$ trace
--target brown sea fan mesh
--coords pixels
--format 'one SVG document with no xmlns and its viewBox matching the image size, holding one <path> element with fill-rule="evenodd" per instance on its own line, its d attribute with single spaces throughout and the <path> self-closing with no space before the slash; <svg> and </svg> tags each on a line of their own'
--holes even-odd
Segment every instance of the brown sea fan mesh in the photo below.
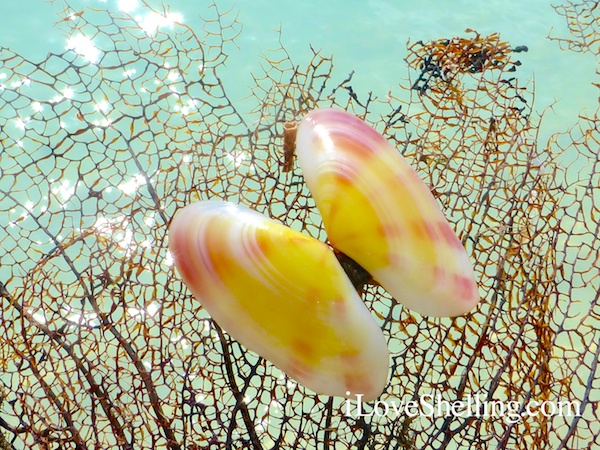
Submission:
<svg viewBox="0 0 600 450">
<path fill-rule="evenodd" d="M 69 449 L 331 448 L 398 449 L 446 448 L 573 449 L 600 447 L 599 389 L 600 139 L 598 114 L 581 117 L 577 127 L 542 144 L 537 138 L 541 117 L 533 108 L 533 86 L 519 78 L 518 51 L 495 34 L 484 37 L 469 29 L 464 36 L 409 44 L 407 62 L 412 74 L 386 95 L 352 86 L 352 75 L 336 81 L 331 58 L 313 49 L 310 61 L 293 62 L 283 47 L 270 54 L 244 102 L 234 102 L 222 80 L 229 47 L 241 30 L 233 15 L 210 6 L 203 27 L 176 23 L 148 31 L 126 13 L 94 9 L 76 10 L 65 0 L 62 25 L 71 37 L 91 37 L 98 50 L 90 62 L 71 49 L 39 63 L 0 47 L 0 296 L 0 448 Z M 182 283 L 167 252 L 167 226 L 178 208 L 205 198 L 240 202 L 321 240 L 326 240 L 319 216 L 296 163 L 284 172 L 284 123 L 300 120 L 307 111 L 324 105 L 347 109 L 372 124 L 399 149 L 430 187 L 473 261 L 482 299 L 474 313 L 452 319 L 432 319 L 410 312 L 375 285 L 365 286 L 362 296 L 383 330 L 391 350 L 391 378 L 381 399 L 389 404 L 429 397 L 451 402 L 470 398 L 514 406 L 518 415 L 534 400 L 547 409 L 511 422 L 505 414 L 410 415 L 384 412 L 384 404 L 364 404 L 361 417 L 342 399 L 315 395 L 233 340 L 207 314 Z M 560 39 L 568 48 L 599 54 L 598 1 L 565 4 L 556 10 L 569 19 L 570 37 Z M 156 10 L 166 21 L 169 12 Z"/>
</svg>

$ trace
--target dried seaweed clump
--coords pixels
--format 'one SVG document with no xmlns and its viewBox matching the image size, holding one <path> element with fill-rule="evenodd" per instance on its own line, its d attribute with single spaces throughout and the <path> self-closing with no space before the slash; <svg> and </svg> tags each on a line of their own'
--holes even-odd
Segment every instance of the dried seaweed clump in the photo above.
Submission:
<svg viewBox="0 0 600 450">
<path fill-rule="evenodd" d="M 0 431 L 9 448 L 55 449 L 346 448 L 381 449 L 486 448 L 571 449 L 600 446 L 597 388 L 600 333 L 599 278 L 599 115 L 583 117 L 576 128 L 543 144 L 536 139 L 541 119 L 533 107 L 533 87 L 519 78 L 517 50 L 493 33 L 409 44 L 407 62 L 412 75 L 395 90 L 382 94 L 353 84 L 352 73 L 340 82 L 335 80 L 332 59 L 311 48 L 309 61 L 294 62 L 283 47 L 268 55 L 245 101 L 236 102 L 222 82 L 229 50 L 241 27 L 230 13 L 211 5 L 201 26 L 180 24 L 169 12 L 143 4 L 138 15 L 154 18 L 145 22 L 124 13 L 98 9 L 76 10 L 69 0 L 64 0 L 63 25 L 69 37 L 93 41 L 95 52 L 87 56 L 72 49 L 37 62 L 0 47 L 0 247 L 0 387 L 3 393 Z M 483 302 L 471 315 L 452 319 L 429 319 L 408 311 L 361 273 L 362 297 L 380 324 L 391 348 L 391 379 L 381 400 L 395 403 L 429 397 L 447 402 L 473 400 L 516 404 L 517 421 L 479 409 L 464 415 L 380 414 L 384 405 L 364 405 L 360 416 L 341 399 L 316 396 L 231 339 L 205 312 L 174 272 L 165 233 L 176 210 L 199 199 L 221 199 L 242 203 L 313 236 L 326 241 L 320 218 L 293 157 L 289 126 L 318 105 L 347 109 L 373 124 L 402 152 L 430 187 L 472 257 Z M 571 39 L 598 56 L 598 31 L 594 1 L 557 9 L 572 21 L 582 17 L 585 34 Z M 529 403 L 580 406 L 579 413 L 527 415 L 523 413 Z"/>
<path fill-rule="evenodd" d="M 492 69 L 514 71 L 521 62 L 510 60 L 510 54 L 513 50 L 508 43 L 501 40 L 499 33 L 483 37 L 473 30 L 468 29 L 467 32 L 476 35 L 472 38 L 458 37 L 450 39 L 443 39 L 426 43 L 419 41 L 414 45 L 427 48 L 426 53 L 419 51 L 415 48 L 408 60 L 409 65 L 421 71 L 412 88 L 422 93 L 440 83 L 452 83 L 463 73 L 480 73 Z M 526 46 L 520 46 L 514 49 L 519 52 L 528 50 Z M 411 59 L 414 55 L 417 59 Z M 509 68 L 505 67 L 510 64 Z"/>
</svg>

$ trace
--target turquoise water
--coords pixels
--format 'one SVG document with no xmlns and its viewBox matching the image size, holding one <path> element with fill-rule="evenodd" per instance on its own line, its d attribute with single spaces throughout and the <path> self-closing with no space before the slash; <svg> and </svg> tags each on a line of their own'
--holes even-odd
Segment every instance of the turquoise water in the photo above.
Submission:
<svg viewBox="0 0 600 450">
<path fill-rule="evenodd" d="M 535 1 L 525 4 L 515 1 L 455 1 L 451 3 L 430 0 L 418 2 L 378 1 L 280 2 L 270 1 L 228 2 L 218 2 L 221 12 L 233 8 L 243 29 L 234 46 L 230 46 L 225 84 L 232 99 L 242 99 L 248 95 L 252 79 L 250 74 L 260 70 L 261 55 L 279 46 L 278 28 L 282 29 L 281 41 L 297 64 L 305 66 L 310 56 L 309 44 L 334 58 L 337 80 L 341 80 L 354 70 L 353 87 L 358 92 L 373 91 L 376 96 L 384 97 L 390 89 L 398 90 L 398 83 L 408 77 L 405 59 L 407 42 L 467 35 L 464 29 L 471 28 L 485 35 L 497 32 L 513 46 L 527 45 L 530 52 L 518 54 L 522 64 L 517 73 L 521 81 L 535 80 L 537 112 L 554 104 L 544 119 L 539 145 L 543 148 L 546 139 L 554 132 L 566 131 L 575 124 L 580 113 L 594 111 L 597 106 L 597 90 L 592 87 L 591 78 L 596 69 L 596 62 L 592 56 L 563 51 L 556 42 L 548 41 L 547 36 L 553 27 L 556 35 L 566 36 L 564 19 L 556 14 L 547 2 Z M 20 4 L 5 1 L 0 3 L 0 45 L 7 47 L 33 61 L 44 60 L 48 52 L 63 53 L 68 37 L 53 24 L 58 20 L 56 6 L 60 3 L 26 1 Z M 178 14 L 184 23 L 197 30 L 201 27 L 200 16 L 214 17 L 214 12 L 207 11 L 210 1 L 179 0 L 167 2 L 165 7 Z M 127 4 L 115 0 L 72 0 L 75 13 L 86 7 L 116 9 Z M 136 7 L 129 13 L 136 16 Z"/>
<path fill-rule="evenodd" d="M 262 53 L 268 56 L 270 50 L 278 47 L 279 34 L 275 30 L 282 28 L 282 42 L 297 64 L 305 63 L 310 53 L 309 44 L 327 54 L 333 54 L 336 71 L 341 78 L 354 69 L 353 87 L 382 96 L 398 85 L 399 80 L 407 77 L 405 58 L 407 41 L 427 40 L 466 35 L 465 28 L 475 29 L 484 36 L 498 31 L 502 38 L 514 46 L 527 45 L 530 52 L 518 54 L 523 64 L 518 73 L 521 81 L 534 80 L 538 112 L 552 105 L 542 125 L 539 145 L 543 145 L 552 133 L 566 130 L 573 126 L 582 111 L 594 112 L 597 104 L 596 91 L 590 84 L 597 65 L 592 55 L 562 51 L 558 44 L 547 39 L 548 33 L 562 37 L 567 34 L 563 18 L 558 15 L 547 1 L 539 0 L 525 2 L 500 0 L 487 1 L 465 0 L 446 2 L 431 0 L 417 2 L 382 0 L 348 2 L 344 0 L 284 2 L 261 0 L 228 2 L 218 1 L 219 11 L 233 9 L 244 28 L 236 43 L 239 48 L 231 47 L 227 75 L 238 92 L 232 92 L 234 98 L 245 98 L 252 81 L 249 74 L 258 71 Z M 66 36 L 54 26 L 58 5 L 30 0 L 23 2 L 0 2 L 0 44 L 28 57 L 41 60 L 50 52 L 63 52 L 66 44 Z M 180 15 L 182 21 L 193 28 L 201 27 L 200 17 L 211 17 L 208 1 L 171 0 L 164 2 L 165 8 Z M 88 7 L 116 9 L 120 6 L 136 16 L 136 0 L 78 0 L 71 2 L 75 11 Z"/>
</svg>

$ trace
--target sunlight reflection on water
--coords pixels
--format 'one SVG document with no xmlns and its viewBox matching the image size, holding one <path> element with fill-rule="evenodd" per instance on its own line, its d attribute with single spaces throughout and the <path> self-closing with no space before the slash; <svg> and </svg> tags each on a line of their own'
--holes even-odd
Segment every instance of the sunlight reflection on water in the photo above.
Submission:
<svg viewBox="0 0 600 450">
<path fill-rule="evenodd" d="M 309 54 L 309 43 L 326 54 L 333 54 L 338 73 L 342 76 L 356 69 L 354 80 L 358 90 L 375 90 L 376 95 L 383 95 L 408 74 L 404 60 L 406 42 L 464 35 L 465 29 L 472 28 L 485 35 L 497 32 L 512 45 L 528 45 L 529 53 L 519 55 L 523 63 L 520 73 L 522 81 L 530 77 L 535 80 L 537 111 L 553 106 L 543 123 L 540 142 L 544 143 L 553 132 L 564 131 L 573 125 L 582 109 L 594 110 L 596 103 L 595 92 L 591 84 L 596 63 L 592 56 L 565 52 L 546 38 L 552 29 L 564 29 L 563 21 L 545 0 L 526 2 L 495 0 L 483 3 L 472 0 L 462 0 L 445 7 L 433 0 L 400 5 L 392 1 L 374 0 L 349 4 L 341 0 L 326 2 L 274 2 L 258 0 L 250 4 L 241 2 L 219 2 L 219 10 L 235 9 L 244 28 L 236 43 L 240 50 L 233 50 L 227 64 L 230 70 L 224 74 L 225 85 L 233 86 L 233 98 L 244 98 L 252 81 L 250 74 L 258 71 L 261 55 L 278 46 L 278 28 L 282 29 L 282 42 L 293 58 L 300 62 Z M 52 6 L 45 2 L 33 11 L 25 2 L 1 2 L 0 7 L 0 43 L 18 52 L 43 59 L 48 51 L 58 52 L 70 47 L 91 61 L 97 61 L 100 56 L 89 37 L 78 35 L 66 42 L 65 36 L 51 25 L 57 22 Z M 148 33 L 181 21 L 192 27 L 200 27 L 200 18 L 208 14 L 195 3 L 182 0 L 165 1 L 165 14 L 140 14 L 138 0 L 80 0 L 79 7 L 117 8 L 132 15 Z M 66 20 L 77 20 L 77 10 L 62 13 Z"/>
</svg>

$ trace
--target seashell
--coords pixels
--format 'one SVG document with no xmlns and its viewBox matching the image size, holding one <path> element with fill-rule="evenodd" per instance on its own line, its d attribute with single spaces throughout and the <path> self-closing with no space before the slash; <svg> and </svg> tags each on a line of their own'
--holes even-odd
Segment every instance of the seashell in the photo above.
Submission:
<svg viewBox="0 0 600 450">
<path fill-rule="evenodd" d="M 311 112 L 301 121 L 297 133 L 297 157 L 307 185 L 315 200 L 332 246 L 352 258 L 368 271 L 390 294 L 410 309 L 429 316 L 456 316 L 470 311 L 479 301 L 478 289 L 471 264 L 464 248 L 441 211 L 429 189 L 400 153 L 394 148 L 375 130 L 358 118 L 344 111 L 332 109 L 318 109 Z"/>
<path fill-rule="evenodd" d="M 381 330 L 351 284 L 329 246 L 266 217 L 252 210 L 226 202 L 200 202 L 186 207 L 178 212 L 171 223 L 169 234 L 169 246 L 177 268 L 187 286 L 217 323 L 244 346 L 269 360 L 300 383 L 320 394 L 347 396 L 363 393 L 366 400 L 374 399 L 381 394 L 387 381 L 389 357 L 386 341 Z"/>
</svg>

